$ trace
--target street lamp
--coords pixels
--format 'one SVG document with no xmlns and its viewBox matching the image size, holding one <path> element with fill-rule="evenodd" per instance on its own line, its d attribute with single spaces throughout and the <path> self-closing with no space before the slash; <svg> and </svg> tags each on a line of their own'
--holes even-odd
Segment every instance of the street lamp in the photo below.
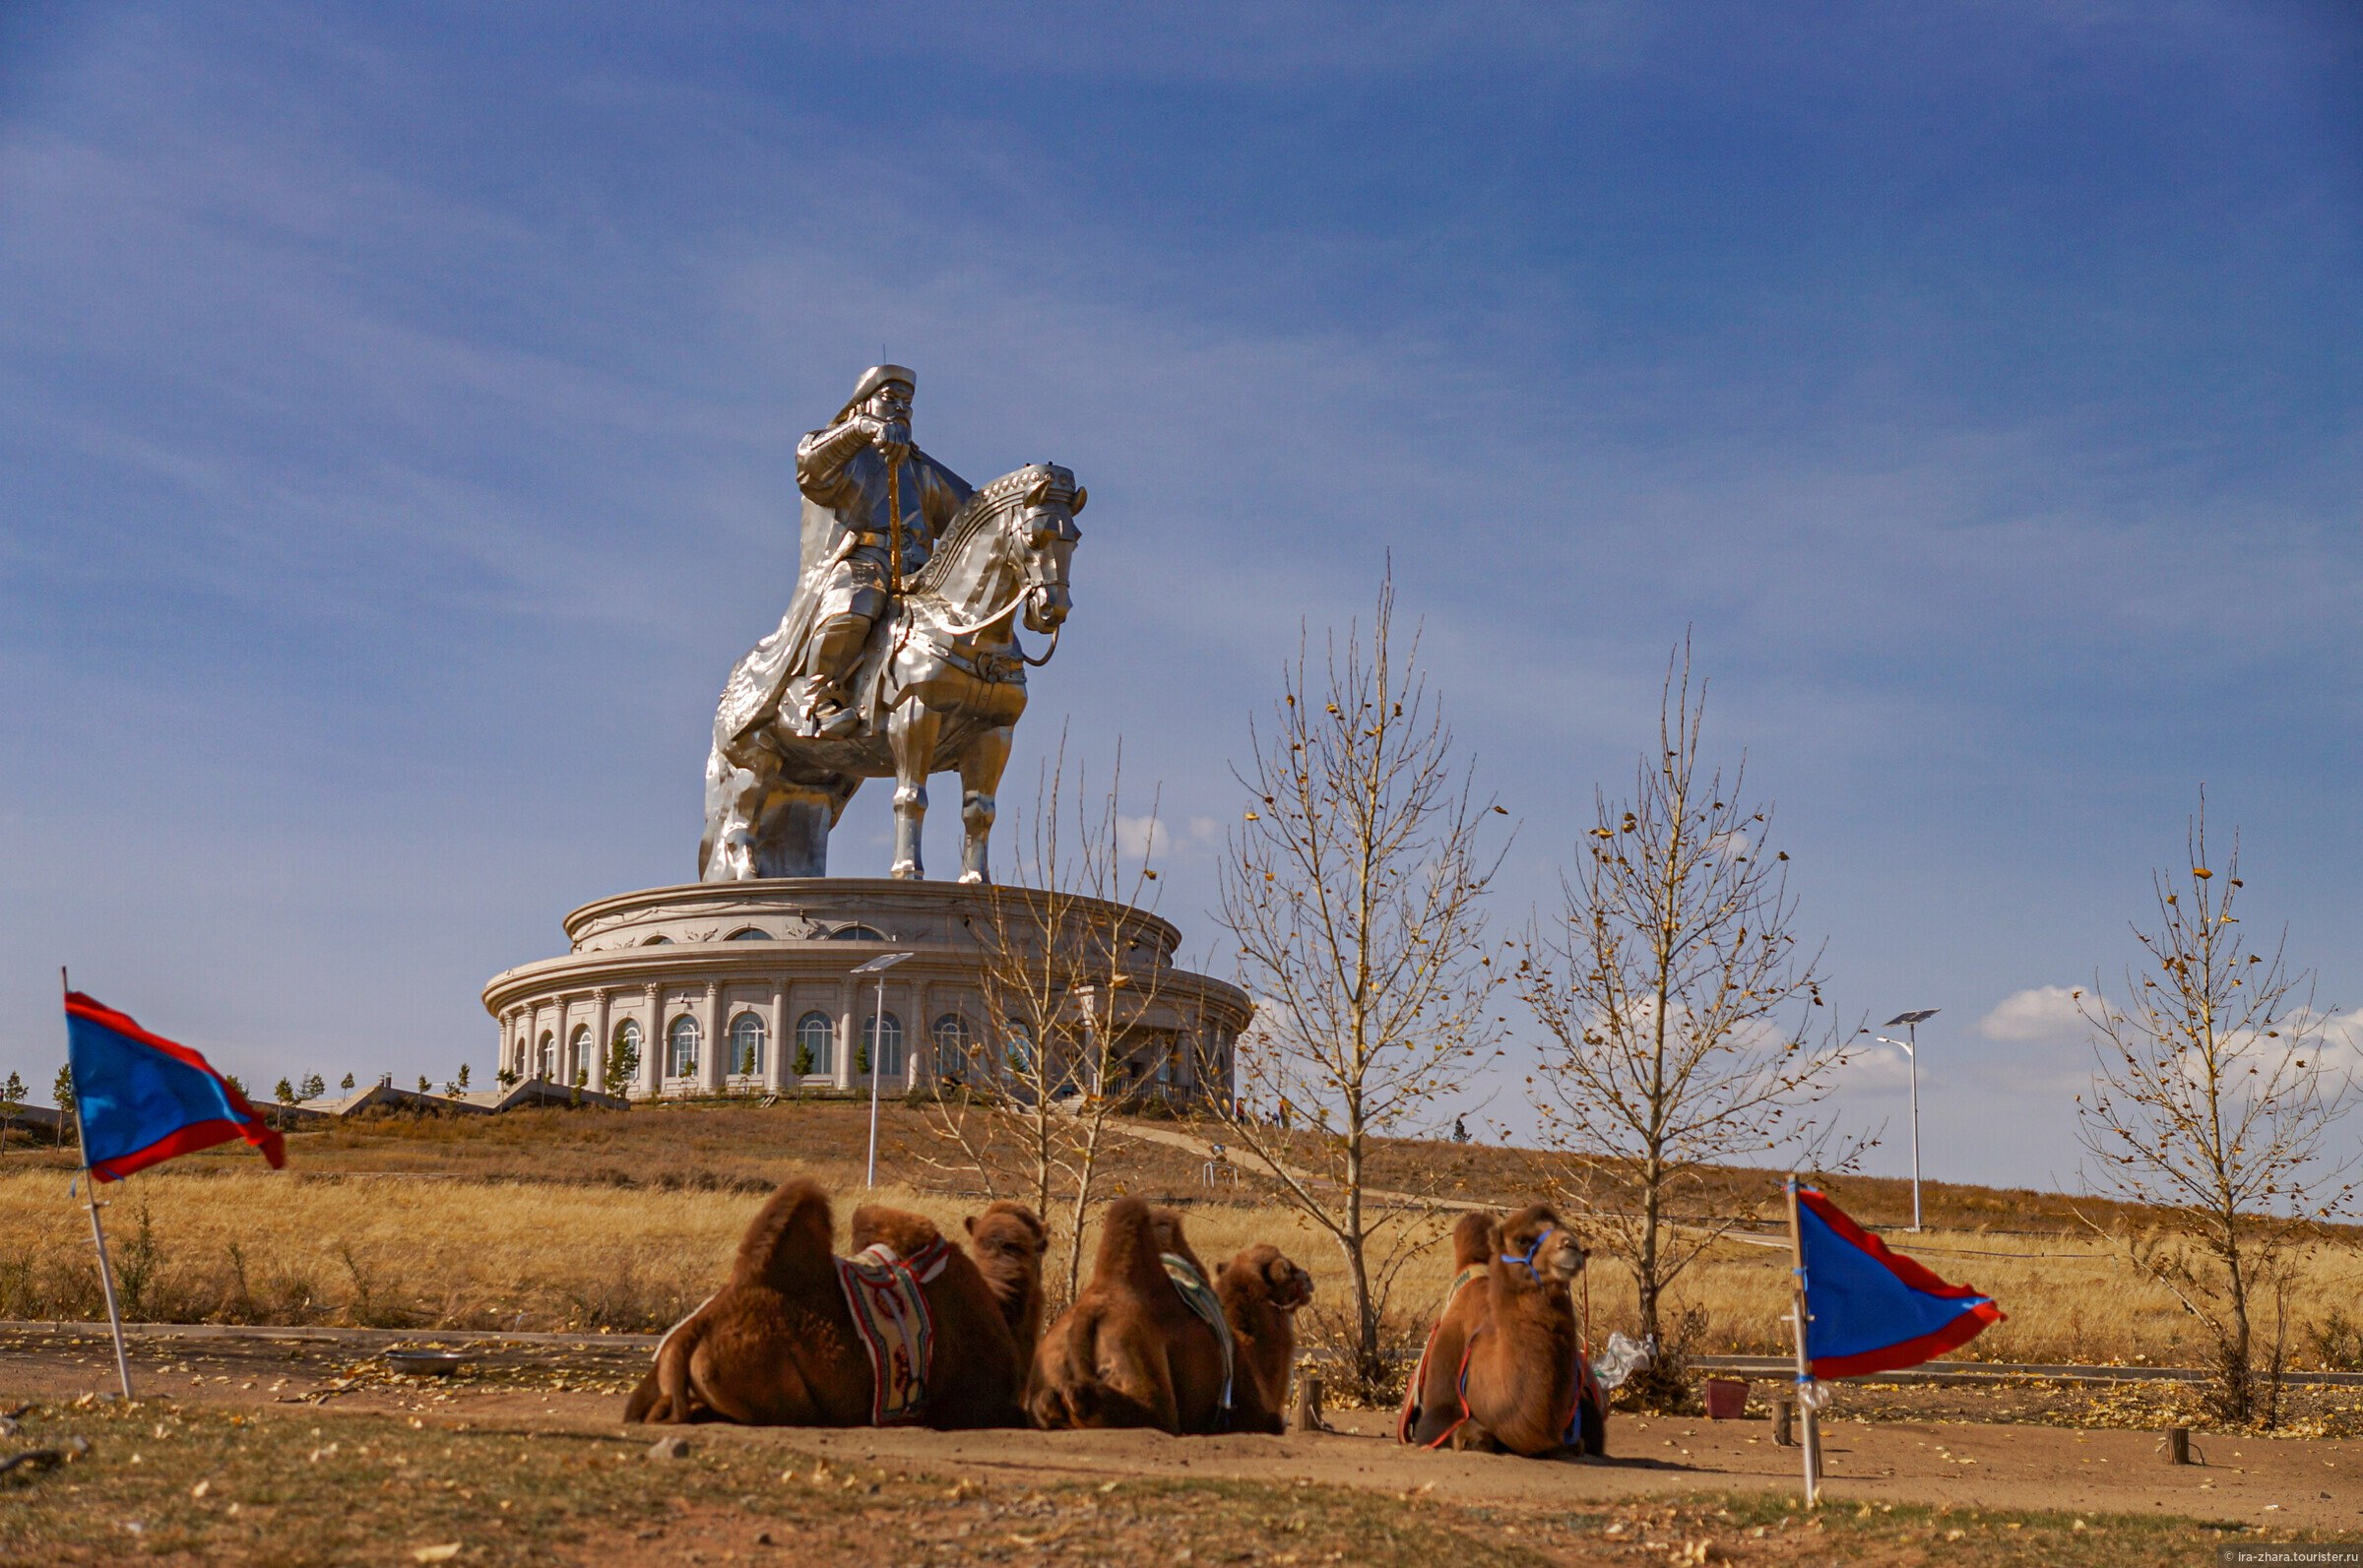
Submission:
<svg viewBox="0 0 2363 1568">
<path fill-rule="evenodd" d="M 885 972 L 915 955 L 908 952 L 881 954 L 849 972 L 855 975 L 873 974 L 877 976 L 877 992 L 869 1058 L 870 1098 L 866 1186 L 874 1188 L 879 1096 L 880 1062 L 883 1040 L 883 988 Z"/>
<path fill-rule="evenodd" d="M 1913 1219 L 1911 1229 L 1917 1234 L 1922 1228 L 1921 1174 L 1917 1095 L 1916 1024 L 1935 1016 L 1941 1010 L 1932 1008 L 1905 1012 L 1888 1021 L 1884 1027 L 1906 1026 L 1907 1037 L 1900 1041 L 1882 1035 L 1875 1037 L 1881 1042 L 1898 1046 L 1905 1051 L 1910 1067 L 1910 1084 Z"/>
</svg>

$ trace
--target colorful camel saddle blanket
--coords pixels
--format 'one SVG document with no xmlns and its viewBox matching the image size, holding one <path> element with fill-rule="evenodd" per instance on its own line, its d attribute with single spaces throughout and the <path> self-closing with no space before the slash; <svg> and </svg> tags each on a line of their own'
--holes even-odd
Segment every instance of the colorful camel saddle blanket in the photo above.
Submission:
<svg viewBox="0 0 2363 1568">
<path fill-rule="evenodd" d="M 1193 1313 L 1207 1323 L 1219 1342 L 1223 1376 L 1220 1409 L 1227 1412 L 1234 1409 L 1235 1347 L 1231 1330 L 1216 1292 L 1200 1273 L 1183 1257 L 1170 1252 L 1161 1254 L 1162 1263 L 1178 1293 Z"/>
<path fill-rule="evenodd" d="M 1456 1276 L 1444 1293 L 1437 1314 L 1437 1320 L 1424 1346 L 1407 1388 L 1405 1399 L 1398 1415 L 1397 1441 L 1408 1444 L 1421 1415 L 1420 1395 L 1424 1388 L 1437 1334 L 1461 1289 L 1471 1283 L 1488 1277 L 1489 1264 L 1480 1261 L 1464 1267 Z"/>
<path fill-rule="evenodd" d="M 857 1337 L 861 1340 L 873 1371 L 872 1425 L 884 1426 L 914 1423 L 924 1415 L 932 1357 L 933 1324 L 923 1286 L 940 1276 L 949 1260 L 949 1244 L 939 1238 L 906 1260 L 882 1242 L 854 1256 L 833 1258 Z"/>
</svg>

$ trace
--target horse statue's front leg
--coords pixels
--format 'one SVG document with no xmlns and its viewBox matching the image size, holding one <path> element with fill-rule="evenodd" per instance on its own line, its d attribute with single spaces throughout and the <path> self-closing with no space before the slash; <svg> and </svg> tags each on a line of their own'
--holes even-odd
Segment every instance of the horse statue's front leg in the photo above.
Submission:
<svg viewBox="0 0 2363 1568">
<path fill-rule="evenodd" d="M 983 732 L 962 757 L 964 842 L 961 880 L 964 884 L 989 884 L 989 844 L 997 809 L 997 786 L 1008 760 L 1013 740 L 1013 725 L 1004 725 Z"/>
<path fill-rule="evenodd" d="M 895 879 L 923 880 L 925 876 L 921 845 L 927 800 L 926 781 L 932 766 L 942 721 L 941 716 L 924 706 L 916 697 L 907 697 L 891 713 L 888 732 L 896 768 L 896 786 L 893 796 L 893 811 L 896 823 L 896 853 L 889 875 Z"/>
</svg>

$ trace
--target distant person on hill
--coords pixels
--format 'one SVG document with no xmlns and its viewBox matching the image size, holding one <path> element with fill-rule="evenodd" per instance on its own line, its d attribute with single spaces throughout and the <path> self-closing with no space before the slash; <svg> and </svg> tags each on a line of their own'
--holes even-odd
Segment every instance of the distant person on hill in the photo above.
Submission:
<svg viewBox="0 0 2363 1568">
<path fill-rule="evenodd" d="M 1470 1135 L 1466 1129 L 1464 1120 L 1461 1116 L 1456 1115 L 1453 1126 L 1452 1139 L 1457 1144 L 1467 1144 L 1470 1140 Z"/>
</svg>

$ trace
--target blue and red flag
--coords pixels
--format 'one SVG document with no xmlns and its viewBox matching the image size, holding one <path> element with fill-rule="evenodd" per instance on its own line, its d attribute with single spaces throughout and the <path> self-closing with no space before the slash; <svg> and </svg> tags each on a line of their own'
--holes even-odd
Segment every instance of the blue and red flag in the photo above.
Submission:
<svg viewBox="0 0 2363 1568">
<path fill-rule="evenodd" d="M 1960 1346 L 2005 1316 L 1993 1300 L 1969 1286 L 1948 1284 L 1913 1259 L 1896 1255 L 1814 1188 L 1797 1187 L 1800 1249 L 1808 1308 L 1807 1348 L 1812 1374 L 1819 1379 L 1853 1376 L 1911 1367 Z"/>
<path fill-rule="evenodd" d="M 273 1168 L 285 1165 L 284 1137 L 265 1123 L 245 1097 L 194 1050 L 142 1029 L 135 1021 L 82 993 L 69 991 L 65 998 L 69 1035 L 69 1060 L 87 1165 L 96 1180 L 111 1181 L 177 1156 L 239 1138 L 260 1149 Z"/>
</svg>

